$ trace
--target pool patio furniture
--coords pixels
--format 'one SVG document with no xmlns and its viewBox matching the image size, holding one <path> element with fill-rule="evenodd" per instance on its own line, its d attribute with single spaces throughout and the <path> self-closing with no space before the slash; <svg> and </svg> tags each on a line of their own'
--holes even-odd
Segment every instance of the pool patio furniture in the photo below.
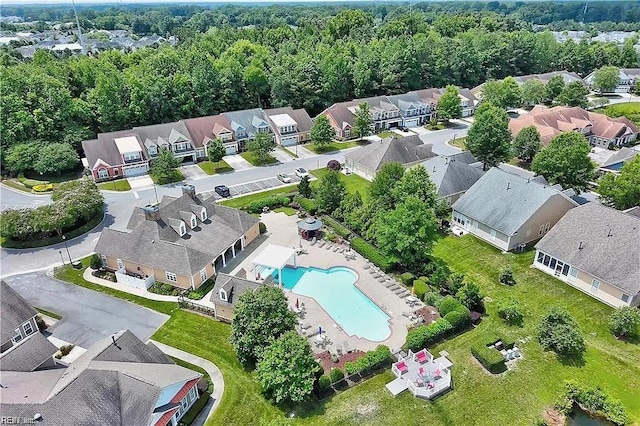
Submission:
<svg viewBox="0 0 640 426">
<path fill-rule="evenodd" d="M 364 266 L 363 269 L 367 270 L 371 268 L 372 267 L 368 264 Z"/>
<path fill-rule="evenodd" d="M 430 360 L 426 352 L 426 350 L 422 350 L 417 353 L 415 357 L 418 362 L 423 363 L 424 363 Z"/>
<path fill-rule="evenodd" d="M 415 353 L 409 349 L 407 354 L 398 354 L 398 362 L 392 364 L 392 372 L 397 378 L 386 385 L 387 389 L 395 396 L 408 389 L 414 396 L 422 398 L 431 399 L 445 392 L 450 389 L 452 384 L 450 368 L 453 364 L 443 355 L 434 360 L 432 355 L 424 349 Z M 418 355 L 423 350 L 429 361 L 422 364 L 417 361 Z M 401 371 L 398 365 L 406 366 L 407 371 Z"/>
<path fill-rule="evenodd" d="M 405 362 L 403 361 L 401 361 L 397 363 L 396 362 L 395 366 L 400 372 L 400 374 L 404 374 L 404 373 L 408 372 L 408 368 Z"/>
<path fill-rule="evenodd" d="M 519 348 L 516 346 L 514 346 L 512 350 L 513 350 L 513 354 L 516 358 L 521 356 Z"/>
</svg>

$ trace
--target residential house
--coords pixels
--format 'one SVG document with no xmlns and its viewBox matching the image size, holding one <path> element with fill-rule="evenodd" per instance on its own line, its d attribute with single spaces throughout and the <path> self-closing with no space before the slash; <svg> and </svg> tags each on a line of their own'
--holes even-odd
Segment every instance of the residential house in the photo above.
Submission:
<svg viewBox="0 0 640 426">
<path fill-rule="evenodd" d="M 565 84 L 569 84 L 575 82 L 585 83 L 581 77 L 577 73 L 564 70 L 560 71 L 555 71 L 546 73 L 516 76 L 512 76 L 521 87 L 526 81 L 533 80 L 539 81 L 546 85 L 553 77 L 560 76 L 562 77 Z M 480 97 L 482 96 L 482 91 L 484 86 L 484 82 L 470 90 L 475 96 Z"/>
<path fill-rule="evenodd" d="M 142 208 L 135 208 L 127 226 L 129 233 L 109 228 L 102 232 L 94 251 L 100 255 L 105 268 L 115 271 L 118 281 L 140 288 L 147 289 L 157 280 L 184 289 L 196 289 L 226 265 L 227 260 L 233 258 L 259 235 L 258 219 L 241 210 L 225 207 L 196 195 L 194 185 L 182 185 L 183 195 L 177 198 L 165 196 L 158 205 L 148 205 Z"/>
<path fill-rule="evenodd" d="M 284 107 L 282 108 L 277 108 L 264 111 L 264 115 L 268 118 L 274 133 L 276 143 L 282 146 L 291 146 L 304 143 L 310 140 L 310 133 L 313 123 L 305 109 L 294 109 L 290 107 Z"/>
<path fill-rule="evenodd" d="M 484 173 L 482 169 L 482 163 L 477 161 L 467 150 L 460 153 L 448 156 L 436 156 L 425 161 L 419 164 L 425 167 L 436 187 L 438 199 L 443 199 L 450 205 L 454 203 L 465 192 L 478 181 Z"/>
<path fill-rule="evenodd" d="M 82 160 L 84 167 L 91 172 L 94 180 L 98 181 L 121 177 L 137 176 L 147 173 L 149 166 L 149 157 L 137 131 L 130 130 L 105 133 L 99 134 L 97 139 L 83 141 L 82 144 L 85 156 Z"/>
<path fill-rule="evenodd" d="M 198 384 L 201 374 L 175 364 L 171 359 L 151 343 L 145 344 L 129 331 L 123 330 L 94 344 L 67 367 L 38 371 L 2 371 L 2 396 L 0 408 L 3 418 L 18 419 L 46 426 L 55 426 L 64 424 L 87 425 L 131 425 L 177 426 L 180 420 L 199 397 Z"/>
<path fill-rule="evenodd" d="M 608 172 L 612 173 L 619 174 L 620 169 L 627 163 L 631 161 L 637 157 L 640 153 L 640 146 L 637 146 L 638 149 L 634 149 L 626 147 L 624 147 L 617 151 L 614 151 L 613 153 L 603 164 L 599 165 L 599 171 L 604 172 Z"/>
<path fill-rule="evenodd" d="M 215 140 L 219 140 L 223 145 L 225 149 L 226 155 L 232 155 L 239 152 L 238 141 L 234 139 L 233 132 L 231 129 L 231 124 L 227 118 L 223 115 L 209 116 L 183 120 L 183 121 L 197 149 L 203 148 L 206 156 L 208 155 L 208 144 Z"/>
<path fill-rule="evenodd" d="M 430 121 L 433 117 L 435 113 L 435 108 L 431 103 L 425 102 L 414 92 L 410 92 L 405 94 L 387 96 L 387 99 L 400 111 L 400 115 L 402 118 L 402 125 L 406 127 L 416 127 L 424 124 Z"/>
<path fill-rule="evenodd" d="M 183 121 L 177 121 L 179 122 L 158 124 L 140 127 L 134 127 L 134 131 L 138 132 L 141 140 L 147 151 L 149 158 L 153 159 L 159 155 L 161 150 L 168 150 L 176 157 L 185 160 L 195 161 L 206 157 L 206 149 L 202 146 L 196 147 L 194 142 L 192 142 L 189 132 Z"/>
<path fill-rule="evenodd" d="M 263 111 L 261 108 L 255 108 L 253 109 L 243 110 L 230 112 L 226 112 L 221 114 L 229 121 L 233 137 L 238 143 L 238 149 L 244 152 L 246 142 L 255 138 L 255 135 L 259 133 L 267 133 L 272 134 L 273 132 Z"/>
<path fill-rule="evenodd" d="M 607 148 L 629 144 L 637 139 L 639 130 L 635 124 L 625 117 L 612 118 L 605 115 L 589 111 L 579 107 L 568 107 L 558 106 L 551 108 L 543 106 L 536 106 L 529 113 L 520 115 L 519 117 L 510 119 L 509 128 L 514 138 L 524 127 L 535 126 L 540 135 L 543 145 L 547 146 L 552 138 L 563 132 L 578 132 L 584 134 L 591 145 Z"/>
<path fill-rule="evenodd" d="M 20 371 L 27 372 L 53 368 L 57 366 L 53 356 L 58 350 L 40 331 L 36 320 L 37 312 L 29 303 L 4 281 L 0 281 L 0 371 Z M 2 393 L 4 398 L 6 389 L 3 389 Z"/>
<path fill-rule="evenodd" d="M 222 273 L 219 273 L 216 277 L 215 285 L 211 294 L 210 301 L 214 304 L 215 314 L 217 319 L 227 322 L 231 322 L 233 318 L 235 305 L 243 293 L 256 290 L 262 285 L 262 281 L 254 281 L 243 278 Z"/>
<path fill-rule="evenodd" d="M 539 269 L 607 304 L 616 307 L 628 305 L 633 306 L 640 306 L 640 226 L 640 217 L 610 208 L 597 203 L 588 203 L 569 211 L 565 215 L 535 246 L 536 254 L 533 265 Z"/>
<path fill-rule="evenodd" d="M 406 167 L 410 167 L 429 158 L 435 157 L 431 144 L 424 144 L 417 134 L 412 136 L 400 138 L 389 137 L 382 139 L 378 142 L 373 142 L 356 150 L 345 153 L 345 166 L 348 172 L 355 173 L 369 180 L 373 180 L 376 174 L 385 163 L 397 162 Z"/>
<path fill-rule="evenodd" d="M 453 222 L 472 234 L 505 251 L 516 249 L 541 238 L 549 231 L 566 212 L 579 204 L 570 197 L 575 195 L 572 190 L 563 191 L 559 185 L 552 186 L 547 183 L 542 176 L 531 178 L 516 175 L 496 167 L 489 170 L 452 205 L 453 215 Z"/>
<path fill-rule="evenodd" d="M 616 88 L 612 91 L 607 93 L 629 93 L 634 86 L 636 82 L 640 79 L 640 68 L 619 68 L 619 82 Z M 595 71 L 585 77 L 584 80 L 588 85 L 592 87 L 595 79 Z"/>
<path fill-rule="evenodd" d="M 458 88 L 461 107 L 461 117 L 468 117 L 473 115 L 478 104 L 478 98 L 470 89 L 462 88 Z M 445 91 L 443 87 L 436 89 L 426 89 L 415 91 L 409 93 L 415 93 L 424 103 L 432 105 L 432 110 L 437 110 L 437 103 L 439 99 Z"/>
<path fill-rule="evenodd" d="M 335 132 L 336 138 L 343 139 L 348 139 L 357 136 L 353 131 L 353 127 L 355 123 L 354 110 L 360 105 L 361 101 L 359 99 L 345 102 L 335 103 L 319 114 L 325 115 L 328 119 Z"/>
</svg>

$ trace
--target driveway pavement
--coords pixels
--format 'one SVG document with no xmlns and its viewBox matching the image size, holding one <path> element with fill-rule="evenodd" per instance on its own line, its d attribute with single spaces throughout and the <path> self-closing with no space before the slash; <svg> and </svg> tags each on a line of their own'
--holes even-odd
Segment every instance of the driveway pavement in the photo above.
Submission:
<svg viewBox="0 0 640 426">
<path fill-rule="evenodd" d="M 254 168 L 254 166 L 252 165 L 239 154 L 234 154 L 236 155 L 231 155 L 223 157 L 224 161 L 237 171 L 242 170 Z"/>
<path fill-rule="evenodd" d="M 187 180 L 195 180 L 202 179 L 208 176 L 198 165 L 193 164 L 189 165 L 185 165 L 180 167 L 179 169 L 183 174 Z"/>
<path fill-rule="evenodd" d="M 98 341 L 120 330 L 128 329 L 145 342 L 170 317 L 123 300 L 54 279 L 41 272 L 22 275 L 16 275 L 5 279 L 15 290 L 29 301 L 33 306 L 51 311 L 64 317 L 48 330 L 55 337 L 82 347 L 86 348 Z"/>
<path fill-rule="evenodd" d="M 131 177 L 127 178 L 132 189 L 134 190 L 149 187 L 154 185 L 153 181 L 151 177 L 147 175 L 142 175 L 144 176 Z"/>
<path fill-rule="evenodd" d="M 273 152 L 271 154 L 272 156 L 282 163 L 293 161 L 296 159 L 292 156 L 282 148 L 278 145 Z M 295 146 L 287 148 L 288 149 L 292 150 L 292 152 L 295 152 Z"/>
</svg>

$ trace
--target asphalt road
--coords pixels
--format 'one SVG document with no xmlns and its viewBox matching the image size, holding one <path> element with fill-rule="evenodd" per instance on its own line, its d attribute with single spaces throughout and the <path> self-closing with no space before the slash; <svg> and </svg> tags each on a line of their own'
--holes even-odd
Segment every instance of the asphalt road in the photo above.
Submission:
<svg viewBox="0 0 640 426">
<path fill-rule="evenodd" d="M 48 276 L 43 272 L 17 275 L 4 279 L 32 305 L 61 315 L 63 319 L 47 330 L 55 337 L 82 347 L 87 348 L 99 340 L 123 329 L 129 329 L 144 342 L 170 317 L 165 315 L 120 299 L 57 280 Z"/>
</svg>

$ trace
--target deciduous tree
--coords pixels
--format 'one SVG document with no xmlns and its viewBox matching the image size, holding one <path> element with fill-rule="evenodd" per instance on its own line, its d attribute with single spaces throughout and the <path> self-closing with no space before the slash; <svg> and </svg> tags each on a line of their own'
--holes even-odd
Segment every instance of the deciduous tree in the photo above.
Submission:
<svg viewBox="0 0 640 426">
<path fill-rule="evenodd" d="M 508 128 L 509 117 L 504 110 L 489 103 L 484 103 L 477 110 L 475 116 L 475 120 L 468 133 L 465 143 L 470 152 L 479 160 L 483 162 L 485 170 L 511 158 L 511 134 Z"/>
<path fill-rule="evenodd" d="M 319 210 L 326 213 L 330 214 L 340 207 L 340 205 L 344 198 L 346 193 L 344 182 L 342 181 L 340 173 L 329 169 L 321 178 L 316 193 L 316 202 Z"/>
<path fill-rule="evenodd" d="M 155 177 L 157 182 L 161 184 L 172 182 L 176 174 L 177 168 L 181 163 L 180 159 L 176 158 L 170 150 L 162 149 L 161 150 L 158 157 L 151 161 L 150 174 Z"/>
<path fill-rule="evenodd" d="M 260 163 L 266 163 L 270 153 L 275 150 L 275 146 L 272 137 L 270 133 L 256 133 L 255 138 L 247 143 L 247 149 L 254 154 Z"/>
<path fill-rule="evenodd" d="M 400 163 L 394 162 L 389 163 L 385 163 L 378 171 L 369 188 L 369 192 L 371 199 L 371 203 L 377 207 L 386 210 L 392 209 L 395 204 L 394 188 L 403 176 L 405 172 L 404 168 Z"/>
<path fill-rule="evenodd" d="M 309 176 L 304 176 L 299 183 L 297 187 L 298 189 L 299 194 L 303 197 L 307 198 L 311 198 L 312 194 L 312 191 L 310 183 Z"/>
<path fill-rule="evenodd" d="M 437 105 L 437 116 L 441 119 L 447 121 L 451 119 L 461 118 L 462 108 L 460 100 L 458 88 L 452 85 L 448 85 L 445 89 L 445 91 L 438 100 Z"/>
<path fill-rule="evenodd" d="M 371 135 L 372 120 L 368 104 L 366 102 L 362 102 L 357 108 L 355 113 L 355 117 L 353 129 L 354 134 L 361 139 L 366 136 Z"/>
<path fill-rule="evenodd" d="M 34 170 L 42 174 L 51 173 L 61 174 L 61 172 L 72 169 L 78 165 L 79 161 L 78 155 L 68 143 L 51 143 L 41 147 L 38 154 L 38 158 L 33 167 Z"/>
<path fill-rule="evenodd" d="M 311 129 L 311 139 L 313 144 L 318 148 L 322 148 L 328 145 L 332 140 L 335 133 L 326 115 L 322 114 L 317 117 Z"/>
<path fill-rule="evenodd" d="M 218 162 L 222 160 L 222 159 L 226 154 L 226 150 L 222 143 L 220 139 L 216 139 L 212 141 L 207 145 L 207 153 L 210 161 L 214 162 Z"/>
<path fill-rule="evenodd" d="M 599 181 L 597 190 L 603 202 L 608 205 L 621 210 L 627 209 L 636 206 L 640 206 L 640 156 L 636 156 L 634 159 L 623 165 L 618 176 L 612 173 L 606 173 Z"/>
<path fill-rule="evenodd" d="M 429 174 L 424 166 L 418 165 L 406 170 L 393 189 L 393 195 L 396 202 L 402 202 L 410 197 L 415 197 L 424 202 L 430 208 L 434 208 L 437 196 L 435 183 L 431 179 Z"/>
<path fill-rule="evenodd" d="M 618 308 L 610 315 L 609 322 L 610 331 L 616 336 L 621 337 L 636 337 L 640 332 L 640 308 L 629 306 L 623 306 Z"/>
<path fill-rule="evenodd" d="M 619 68 L 614 66 L 604 66 L 594 72 L 593 88 L 601 93 L 609 92 L 613 92 L 617 86 L 620 82 L 619 72 Z"/>
<path fill-rule="evenodd" d="M 587 96 L 589 92 L 583 83 L 577 81 L 567 84 L 563 89 L 559 96 L 555 98 L 555 103 L 561 105 L 572 107 L 578 106 L 583 108 L 587 106 Z"/>
<path fill-rule="evenodd" d="M 565 83 L 563 77 L 560 75 L 556 75 L 549 80 L 546 85 L 546 98 L 549 103 L 553 102 L 561 93 L 565 87 Z"/>
<path fill-rule="evenodd" d="M 554 351 L 561 356 L 581 356 L 586 349 L 584 339 L 576 322 L 566 310 L 554 306 L 543 319 L 538 329 L 538 341 L 545 349 Z"/>
<path fill-rule="evenodd" d="M 20 173 L 29 170 L 33 170 L 39 156 L 39 151 L 43 143 L 33 142 L 30 143 L 25 143 L 16 145 L 10 148 L 4 158 L 5 163 L 8 169 L 9 170 L 16 173 Z"/>
<path fill-rule="evenodd" d="M 513 141 L 513 154 L 518 158 L 528 163 L 530 163 L 534 157 L 541 149 L 541 145 L 540 136 L 535 126 L 529 126 L 522 129 L 516 136 Z"/>
<path fill-rule="evenodd" d="M 522 98 L 523 104 L 530 106 L 543 103 L 546 97 L 546 90 L 545 85 L 542 81 L 534 79 L 530 79 L 525 81 L 521 87 L 522 93 Z"/>
</svg>

